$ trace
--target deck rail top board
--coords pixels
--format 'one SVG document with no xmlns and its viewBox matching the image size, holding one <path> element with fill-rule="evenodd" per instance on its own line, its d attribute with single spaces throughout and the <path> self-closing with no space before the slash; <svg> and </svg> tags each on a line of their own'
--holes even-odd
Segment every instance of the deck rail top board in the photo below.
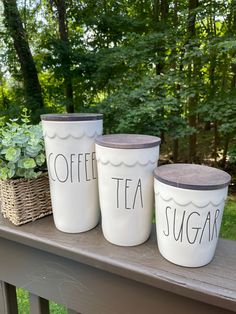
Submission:
<svg viewBox="0 0 236 314">
<path fill-rule="evenodd" d="M 51 216 L 42 219 L 19 227 L 13 225 L 7 221 L 0 215 L 0 237 L 31 247 L 88 265 L 92 267 L 164 290 L 196 300 L 230 310 L 236 312 L 236 242 L 234 241 L 220 239 L 217 247 L 216 254 L 212 262 L 206 266 L 199 268 L 186 268 L 174 265 L 164 259 L 158 251 L 154 227 L 150 238 L 147 242 L 141 245 L 133 247 L 121 247 L 110 244 L 104 239 L 100 225 L 92 230 L 84 233 L 76 234 L 68 234 L 58 231 L 55 227 Z"/>
</svg>

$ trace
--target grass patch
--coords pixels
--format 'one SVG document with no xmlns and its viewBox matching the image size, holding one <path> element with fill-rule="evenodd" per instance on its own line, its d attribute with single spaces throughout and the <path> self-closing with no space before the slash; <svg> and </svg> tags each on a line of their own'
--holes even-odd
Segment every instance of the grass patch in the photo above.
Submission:
<svg viewBox="0 0 236 314">
<path fill-rule="evenodd" d="M 26 290 L 19 288 L 17 290 L 17 299 L 19 312 L 17 313 L 22 314 L 30 314 L 29 295 L 29 294 Z M 49 303 L 50 313 L 51 314 L 67 314 L 67 311 L 65 307 L 61 305 L 50 301 Z"/>
<path fill-rule="evenodd" d="M 230 195 L 227 200 L 224 211 L 221 228 L 220 235 L 220 237 L 227 239 L 236 240 L 236 195 Z"/>
<path fill-rule="evenodd" d="M 19 288 L 18 290 L 17 288 L 17 294 L 18 310 L 19 314 L 28 314 L 30 313 L 29 302 L 29 294 L 28 292 L 24 290 Z"/>
</svg>

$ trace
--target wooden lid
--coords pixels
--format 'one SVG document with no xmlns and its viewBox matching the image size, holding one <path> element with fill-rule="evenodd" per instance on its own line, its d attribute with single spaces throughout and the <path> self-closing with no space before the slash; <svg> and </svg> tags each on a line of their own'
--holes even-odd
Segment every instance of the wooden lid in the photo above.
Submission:
<svg viewBox="0 0 236 314">
<path fill-rule="evenodd" d="M 42 121 L 85 121 L 96 120 L 100 120 L 104 117 L 103 116 L 102 114 L 86 113 L 64 113 L 62 114 L 44 114 L 40 116 Z"/>
<path fill-rule="evenodd" d="M 157 137 L 153 136 L 136 134 L 109 134 L 111 135 L 106 135 L 97 137 L 95 141 L 98 145 L 112 148 L 127 149 L 134 149 L 147 148 L 154 147 L 160 145 L 161 139 Z"/>
<path fill-rule="evenodd" d="M 231 180 L 231 176 L 227 173 L 221 170 L 211 167 L 201 165 L 189 164 L 171 164 L 169 165 L 164 165 L 156 168 L 154 172 L 154 177 L 159 181 L 168 185 L 180 188 L 196 190 L 211 190 L 220 189 L 228 186 Z"/>
</svg>

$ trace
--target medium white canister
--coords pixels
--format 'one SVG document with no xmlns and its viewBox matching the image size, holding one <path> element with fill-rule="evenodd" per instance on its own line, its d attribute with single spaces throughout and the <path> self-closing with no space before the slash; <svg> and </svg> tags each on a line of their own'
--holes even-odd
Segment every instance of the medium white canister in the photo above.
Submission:
<svg viewBox="0 0 236 314">
<path fill-rule="evenodd" d="M 41 115 L 49 176 L 50 188 L 54 221 L 57 228 L 63 232 L 74 233 L 84 232 L 91 229 L 96 226 L 99 220 L 100 212 L 99 207 L 97 177 L 97 170 L 95 152 L 95 138 L 102 133 L 102 114 L 73 113 L 75 114 L 51 114 Z"/>
<path fill-rule="evenodd" d="M 104 236 L 111 243 L 122 246 L 132 246 L 140 244 L 146 241 L 150 234 L 152 219 L 152 213 L 154 206 L 153 181 L 153 171 L 158 164 L 160 139 L 157 137 L 144 135 L 130 134 L 115 134 L 102 136 L 96 139 L 96 154 L 98 165 L 99 193 L 102 219 L 102 228 Z"/>
<path fill-rule="evenodd" d="M 206 166 L 190 164 L 172 164 L 159 167 L 154 171 L 154 180 L 156 215 L 156 220 L 157 240 L 160 253 L 168 260 L 178 265 L 190 267 L 199 267 L 207 264 L 213 259 L 218 239 L 222 218 L 225 201 L 227 197 L 228 186 L 231 179 L 230 175 L 225 172 L 218 169 Z"/>
</svg>

